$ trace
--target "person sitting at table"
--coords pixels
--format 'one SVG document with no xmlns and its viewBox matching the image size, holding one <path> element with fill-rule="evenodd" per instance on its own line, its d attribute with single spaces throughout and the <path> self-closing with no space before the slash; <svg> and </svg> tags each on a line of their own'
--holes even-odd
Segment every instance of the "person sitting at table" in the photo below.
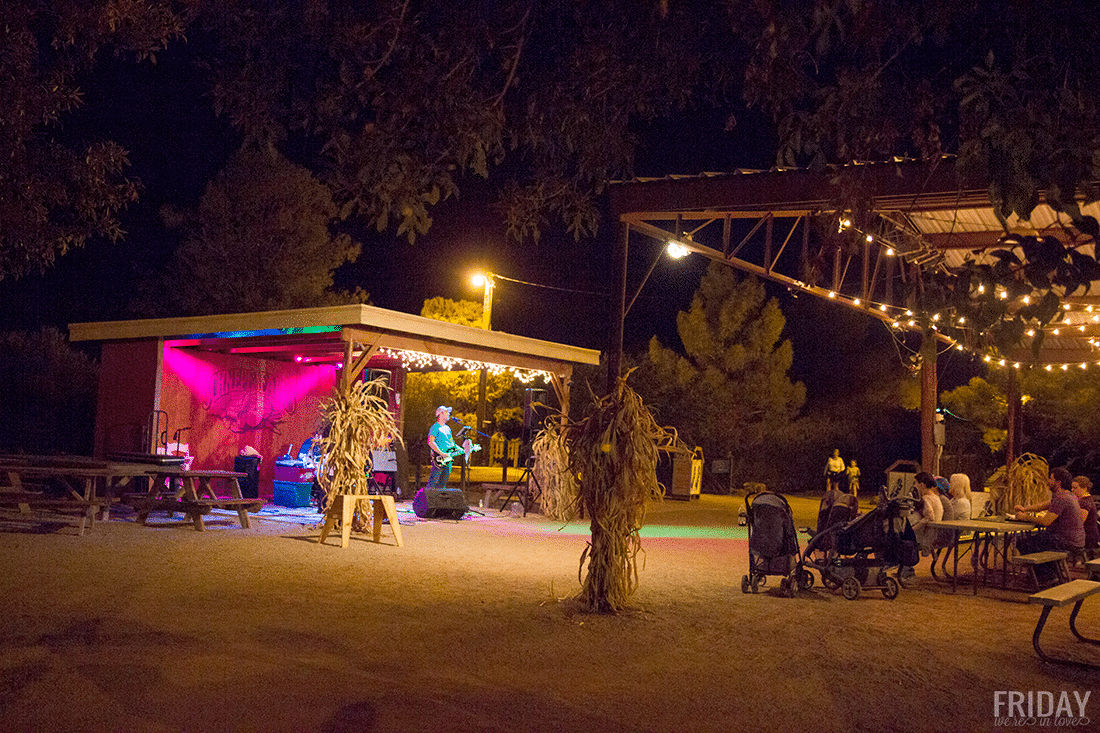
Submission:
<svg viewBox="0 0 1100 733">
<path fill-rule="evenodd" d="M 952 509 L 952 518 L 957 519 L 972 519 L 971 489 L 969 476 L 962 473 L 954 473 L 949 478 L 949 492 Z"/>
<path fill-rule="evenodd" d="M 1084 549 L 1085 539 L 1084 521 L 1077 498 L 1069 491 L 1073 479 L 1065 468 L 1055 468 L 1048 477 L 1048 484 L 1052 493 L 1051 500 L 1026 506 L 1016 505 L 1016 519 L 1034 523 L 1042 531 L 1020 538 L 1017 542 L 1017 548 L 1021 555 L 1045 551 L 1060 551 L 1072 553 Z M 1043 566 L 1036 566 L 1036 575 Z"/>
<path fill-rule="evenodd" d="M 938 534 L 937 530 L 929 526 L 931 523 L 941 521 L 943 516 L 943 504 L 939 497 L 939 491 L 935 479 L 930 473 L 922 471 L 915 476 L 915 487 L 921 498 L 921 503 L 915 511 L 910 515 L 910 522 L 923 556 L 929 555 L 938 539 Z M 915 569 L 912 565 L 899 569 L 899 579 L 908 579 L 915 576 Z"/>
<path fill-rule="evenodd" d="M 942 520 L 947 521 L 955 518 L 953 506 L 950 500 L 950 489 L 949 480 L 942 476 L 935 476 L 934 479 L 943 511 L 942 514 Z"/>
<path fill-rule="evenodd" d="M 1095 497 L 1091 494 L 1092 480 L 1082 475 L 1072 478 L 1071 491 L 1077 498 L 1079 505 L 1083 512 L 1086 555 L 1091 558 L 1100 554 L 1100 525 Z"/>
</svg>

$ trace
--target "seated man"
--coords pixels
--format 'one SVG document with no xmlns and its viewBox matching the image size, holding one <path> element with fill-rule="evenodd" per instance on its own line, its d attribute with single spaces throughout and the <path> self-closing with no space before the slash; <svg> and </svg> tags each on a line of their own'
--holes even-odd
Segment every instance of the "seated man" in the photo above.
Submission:
<svg viewBox="0 0 1100 733">
<path fill-rule="evenodd" d="M 1077 498 L 1069 491 L 1072 481 L 1071 475 L 1063 468 L 1055 468 L 1050 474 L 1048 481 L 1052 494 L 1050 501 L 1028 506 L 1016 505 L 1016 518 L 1032 522 L 1043 529 L 1038 533 L 1021 538 L 1016 544 L 1021 555 L 1044 551 L 1061 551 L 1070 552 L 1084 548 L 1085 542 L 1084 522 Z M 1045 507 L 1047 511 L 1039 511 Z"/>
</svg>

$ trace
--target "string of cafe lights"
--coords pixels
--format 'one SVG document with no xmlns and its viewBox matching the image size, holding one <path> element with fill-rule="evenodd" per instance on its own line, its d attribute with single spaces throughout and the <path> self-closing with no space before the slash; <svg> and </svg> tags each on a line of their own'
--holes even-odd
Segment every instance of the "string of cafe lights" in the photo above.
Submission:
<svg viewBox="0 0 1100 733">
<path fill-rule="evenodd" d="M 551 373 L 541 370 L 527 369 L 474 360 L 436 355 L 413 351 L 385 348 L 380 348 L 379 352 L 401 361 L 406 369 L 416 370 L 439 367 L 447 370 L 460 371 L 478 371 L 484 368 L 489 374 L 496 375 L 510 374 L 523 384 L 529 384 L 541 377 L 544 383 L 551 382 Z"/>
<path fill-rule="evenodd" d="M 971 353 L 972 358 L 979 357 L 990 367 L 1023 368 L 1041 368 L 1048 372 L 1059 370 L 1066 372 L 1073 368 L 1086 370 L 1093 366 L 1100 366 L 1100 357 L 1095 361 L 1090 360 L 1037 364 L 997 357 L 988 353 L 982 354 L 940 331 L 941 324 L 965 331 L 972 330 L 965 317 L 949 313 L 946 317 L 940 313 L 919 316 L 910 308 L 844 295 L 836 291 L 810 285 L 797 280 L 791 286 L 813 294 L 846 303 L 857 310 L 863 310 L 883 320 L 889 319 L 889 326 L 896 330 L 917 327 L 918 321 L 927 319 L 932 329 L 948 342 L 948 348 Z M 1062 310 L 1066 315 L 1061 322 L 1038 328 L 1032 327 L 1025 333 L 1032 338 L 1040 331 L 1053 336 L 1077 336 L 1088 332 L 1088 326 L 1094 324 L 1100 329 L 1100 309 L 1090 304 L 1078 304 L 1062 303 Z M 837 232 L 850 230 L 863 236 L 868 243 L 879 241 L 888 256 L 905 255 L 890 241 L 854 227 L 849 219 L 840 219 Z M 1088 319 L 1089 323 L 1073 323 L 1068 315 L 1071 311 L 1092 314 Z M 1093 349 L 1100 349 L 1100 337 L 1094 336 L 1086 340 Z M 1002 288 L 997 288 L 997 296 L 1007 300 L 1008 292 Z M 976 286 L 977 294 L 984 294 L 987 285 L 980 283 Z M 1031 303 L 1031 295 L 1025 295 L 1021 300 L 1025 306 Z"/>
</svg>

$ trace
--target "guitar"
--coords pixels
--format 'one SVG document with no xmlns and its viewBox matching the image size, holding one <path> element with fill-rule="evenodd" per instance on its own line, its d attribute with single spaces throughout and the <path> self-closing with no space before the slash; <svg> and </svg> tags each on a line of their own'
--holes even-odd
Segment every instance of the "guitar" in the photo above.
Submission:
<svg viewBox="0 0 1100 733">
<path fill-rule="evenodd" d="M 459 445 L 453 445 L 448 452 L 449 456 L 444 456 L 434 451 L 431 452 L 431 459 L 433 467 L 442 468 L 451 463 L 455 457 L 464 455 L 468 461 L 471 453 L 481 450 L 481 445 L 472 443 L 468 438 Z"/>
</svg>

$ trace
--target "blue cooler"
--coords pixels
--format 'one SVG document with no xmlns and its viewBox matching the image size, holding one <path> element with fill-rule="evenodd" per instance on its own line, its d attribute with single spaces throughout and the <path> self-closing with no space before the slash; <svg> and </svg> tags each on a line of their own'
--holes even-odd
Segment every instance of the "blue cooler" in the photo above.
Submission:
<svg viewBox="0 0 1100 733">
<path fill-rule="evenodd" d="M 312 482 L 295 482 L 274 480 L 274 503 L 279 506 L 290 507 L 306 507 L 310 506 Z"/>
</svg>

